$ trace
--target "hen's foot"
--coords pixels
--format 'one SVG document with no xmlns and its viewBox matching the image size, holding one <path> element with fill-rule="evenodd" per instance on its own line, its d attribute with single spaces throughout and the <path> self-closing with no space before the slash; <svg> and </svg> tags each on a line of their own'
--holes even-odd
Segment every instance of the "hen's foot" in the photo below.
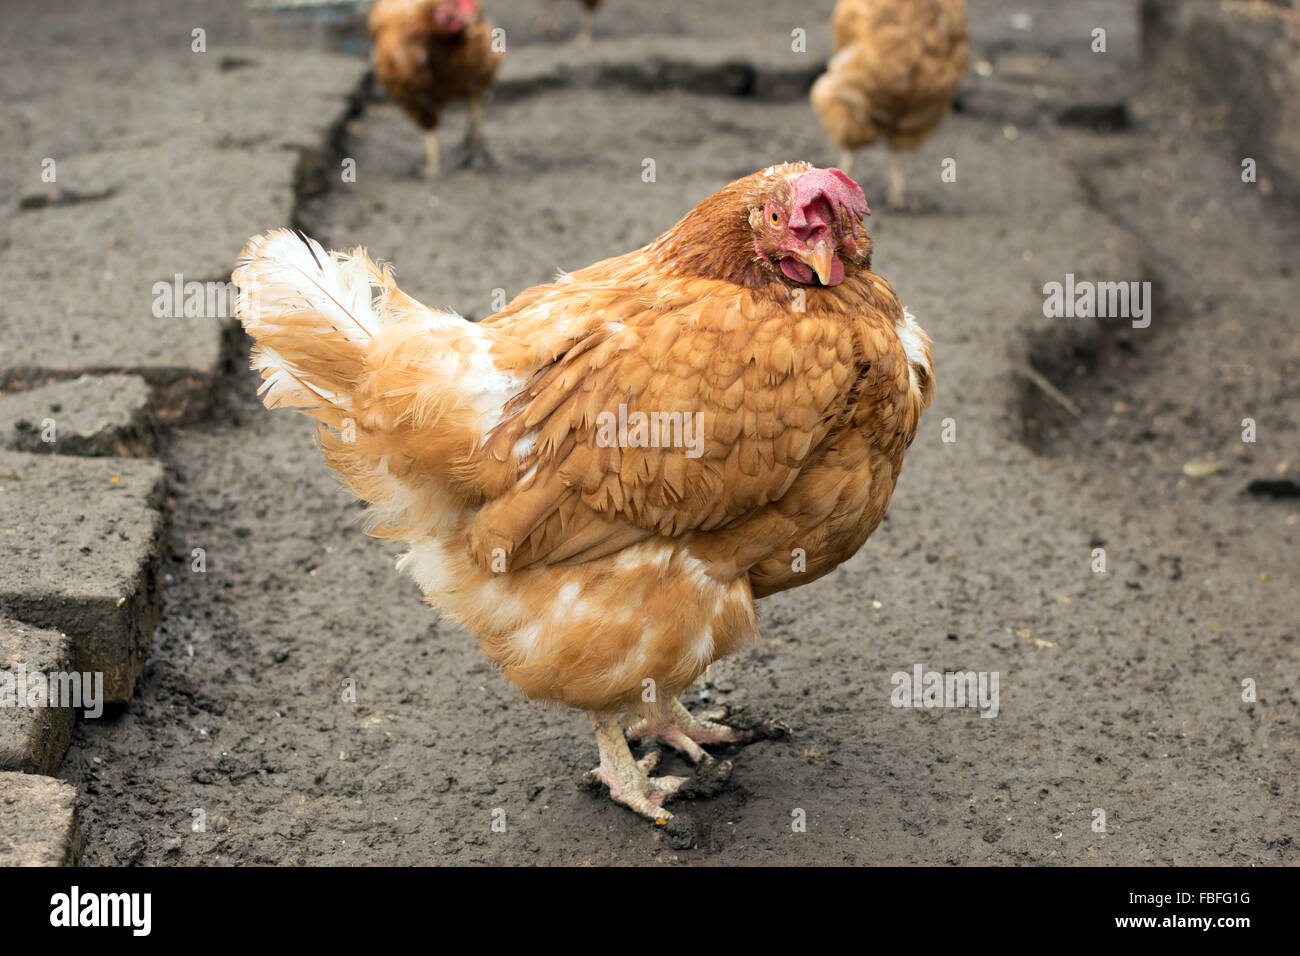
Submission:
<svg viewBox="0 0 1300 956">
<path fill-rule="evenodd" d="M 482 141 L 467 141 L 462 144 L 462 155 L 457 164 L 459 169 L 474 169 L 489 171 L 497 169 L 499 165 Z"/>
<path fill-rule="evenodd" d="M 708 711 L 702 715 L 703 719 L 722 723 L 736 735 L 734 742 L 742 744 L 767 739 L 784 739 L 792 734 L 792 728 L 783 722 L 773 718 L 750 715 L 742 712 L 740 708 L 733 709 L 726 705 Z"/>
<path fill-rule="evenodd" d="M 674 699 L 665 716 L 654 720 L 644 718 L 627 731 L 628 739 L 636 740 L 653 735 L 697 763 L 712 759 L 703 748 L 701 744 L 745 744 L 756 740 L 780 738 L 790 734 L 790 727 L 774 720 L 748 717 L 738 711 L 733 713 L 725 706 L 696 717 L 678 699 Z"/>
<path fill-rule="evenodd" d="M 498 169 L 499 165 L 491 153 L 481 149 L 479 150 L 471 150 L 461 157 L 457 165 L 459 169 L 477 169 L 483 172 L 490 172 L 494 169 Z"/>
<path fill-rule="evenodd" d="M 600 750 L 601 765 L 584 775 L 583 785 L 593 789 L 603 783 L 608 788 L 611 798 L 656 823 L 666 823 L 673 819 L 673 814 L 662 808 L 662 804 L 680 791 L 689 778 L 672 776 L 652 777 L 648 775 L 658 763 L 660 752 L 654 749 L 639 761 L 634 759 L 617 717 L 589 713 Z"/>
</svg>

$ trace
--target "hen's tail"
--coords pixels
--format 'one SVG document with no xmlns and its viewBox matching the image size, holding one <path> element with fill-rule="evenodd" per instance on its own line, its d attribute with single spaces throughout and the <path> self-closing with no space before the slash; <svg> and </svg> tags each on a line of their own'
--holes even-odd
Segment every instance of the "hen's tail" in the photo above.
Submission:
<svg viewBox="0 0 1300 956">
<path fill-rule="evenodd" d="M 390 270 L 378 268 L 360 248 L 349 255 L 327 253 L 316 241 L 299 232 L 278 230 L 251 239 L 244 247 L 232 276 L 239 288 L 238 315 L 246 331 L 253 337 L 252 366 L 261 371 L 264 381 L 260 392 L 267 407 L 294 406 L 337 428 L 347 416 L 355 415 L 354 393 L 363 372 L 367 350 L 385 326 L 373 299 L 395 289 Z"/>
<path fill-rule="evenodd" d="M 453 314 L 432 311 L 399 291 L 389 268 L 380 268 L 359 248 L 350 253 L 328 252 L 301 232 L 277 230 L 249 240 L 232 275 L 240 290 L 237 315 L 255 341 L 251 360 L 264 379 L 260 392 L 267 407 L 294 406 L 325 425 L 317 434 L 328 463 L 340 473 L 356 495 L 372 503 L 372 532 L 406 538 L 430 532 L 429 525 L 482 493 L 474 481 L 473 455 L 511 392 L 507 378 L 494 369 L 487 330 Z"/>
</svg>

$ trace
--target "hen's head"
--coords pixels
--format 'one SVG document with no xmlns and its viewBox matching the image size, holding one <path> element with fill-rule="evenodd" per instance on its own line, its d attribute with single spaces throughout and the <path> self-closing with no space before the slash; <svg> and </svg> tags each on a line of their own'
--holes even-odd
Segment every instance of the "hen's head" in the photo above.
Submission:
<svg viewBox="0 0 1300 956">
<path fill-rule="evenodd" d="M 748 222 L 753 234 L 753 249 L 758 260 L 797 284 L 835 286 L 844 280 L 846 261 L 857 263 L 864 255 L 865 233 L 862 228 L 863 217 L 871 214 L 865 196 L 858 184 L 839 169 L 810 167 L 805 164 L 792 164 L 767 171 L 760 181 L 768 186 L 758 189 L 750 206 Z"/>
<path fill-rule="evenodd" d="M 476 0 L 437 0 L 432 11 L 432 17 L 435 24 L 440 30 L 448 34 L 458 34 L 480 18 L 480 11 Z"/>
<path fill-rule="evenodd" d="M 871 242 L 863 225 L 863 217 L 871 213 L 861 188 L 841 170 L 818 168 L 802 161 L 774 166 L 739 179 L 704 200 L 653 245 L 652 253 L 672 271 L 735 283 L 782 297 L 794 288 L 835 286 L 870 268 Z"/>
</svg>

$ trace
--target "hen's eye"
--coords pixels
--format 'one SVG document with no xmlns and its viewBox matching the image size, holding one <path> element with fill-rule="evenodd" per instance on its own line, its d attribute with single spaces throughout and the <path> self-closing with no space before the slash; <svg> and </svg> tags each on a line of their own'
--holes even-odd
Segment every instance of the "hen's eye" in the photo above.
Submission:
<svg viewBox="0 0 1300 956">
<path fill-rule="evenodd" d="M 780 216 L 779 211 L 773 210 L 770 215 L 770 220 L 772 225 L 778 225 L 780 220 Z"/>
</svg>

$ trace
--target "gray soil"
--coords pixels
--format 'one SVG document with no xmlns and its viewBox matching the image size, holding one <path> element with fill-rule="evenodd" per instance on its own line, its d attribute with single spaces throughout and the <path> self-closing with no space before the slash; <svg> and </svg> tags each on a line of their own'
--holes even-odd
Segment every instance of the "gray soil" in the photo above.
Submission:
<svg viewBox="0 0 1300 956">
<path fill-rule="evenodd" d="M 1020 4 L 972 0 L 973 64 L 987 58 L 1021 77 L 964 93 L 963 106 L 909 163 L 913 209 L 884 209 L 884 153 L 864 152 L 855 171 L 874 205 L 875 265 L 935 340 L 939 393 L 909 454 L 887 521 L 857 556 L 818 583 L 761 602 L 761 641 L 715 667 L 687 706 L 724 702 L 788 722 L 793 735 L 730 751 L 736 772 L 721 795 L 678 805 L 698 827 L 698 846 L 681 850 L 632 813 L 575 785 L 597 756 L 585 716 L 524 701 L 460 630 L 440 620 L 392 565 L 396 551 L 357 530 L 358 509 L 319 461 L 305 418 L 261 408 L 243 353 L 233 360 L 213 420 L 163 436 L 173 495 L 165 613 L 135 700 L 116 720 L 79 723 L 60 777 L 80 787 L 90 864 L 1191 864 L 1294 864 L 1299 861 L 1296 773 L 1300 660 L 1300 508 L 1241 490 L 1300 464 L 1300 353 L 1295 218 L 1238 176 L 1241 157 L 1224 146 L 1213 114 L 1140 80 L 1133 5 L 1081 2 L 1023 32 L 1007 26 Z M 500 167 L 419 180 L 422 140 L 396 109 L 376 96 L 349 126 L 338 155 L 357 159 L 358 178 L 301 202 L 297 221 L 328 246 L 366 245 L 416 298 L 481 319 L 498 288 L 507 294 L 652 239 L 721 183 L 779 160 L 835 161 L 805 100 L 712 96 L 611 84 L 538 90 L 488 104 L 486 132 Z M 1098 339 L 1075 349 L 1067 321 L 1042 317 L 1042 284 L 1066 274 L 1154 282 L 1157 296 L 1149 329 L 1110 319 Z M 923 669 L 1000 673 L 1000 713 L 891 707 L 892 673 Z M 615 0 L 597 20 L 613 34 L 727 32 L 749 3 L 682 4 L 659 19 Z M 1108 133 L 1055 122 L 1057 104 L 1126 102 L 1130 129 Z M 1093 21 L 1110 26 L 1112 55 L 1100 69 L 1077 36 Z M 1031 359 L 1082 411 L 1077 418 L 1023 374 Z M 503 4 L 526 43 L 536 5 Z M 239 4 L 218 4 L 208 20 L 240 23 Z M 1189 478 L 1183 465 L 1212 458 L 1218 473 Z M 449 148 L 464 127 L 464 112 L 451 113 L 444 133 Z M 160 12 L 156 26 L 188 32 L 184 15 Z M 824 32 L 830 2 L 819 2 L 805 25 Z M 752 28 L 790 33 L 785 18 L 767 15 Z M 939 182 L 942 158 L 957 158 L 958 182 Z M 1257 443 L 1240 441 L 1245 417 L 1257 420 Z M 206 573 L 190 570 L 194 547 L 206 549 Z M 656 182 L 641 181 L 643 159 L 656 160 Z M 1106 573 L 1091 569 L 1097 547 L 1106 549 Z"/>
</svg>

